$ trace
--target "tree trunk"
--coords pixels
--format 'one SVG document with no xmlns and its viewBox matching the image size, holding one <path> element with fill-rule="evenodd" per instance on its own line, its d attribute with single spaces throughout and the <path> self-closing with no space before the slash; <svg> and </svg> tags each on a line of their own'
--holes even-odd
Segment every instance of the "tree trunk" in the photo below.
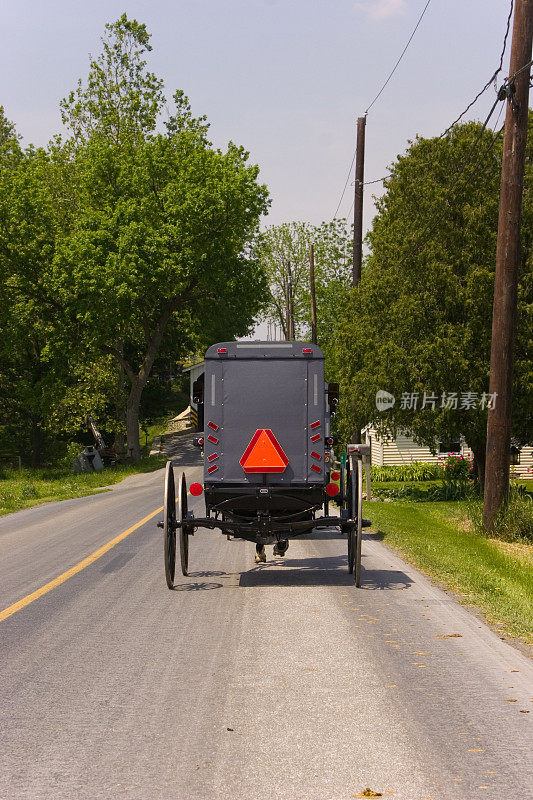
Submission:
<svg viewBox="0 0 533 800">
<path fill-rule="evenodd" d="M 139 414 L 142 389 L 137 377 L 132 383 L 130 393 L 127 402 L 126 414 L 127 442 L 128 457 L 135 463 L 140 462 L 141 454 L 139 432 Z"/>
<path fill-rule="evenodd" d="M 154 331 L 147 343 L 146 353 L 139 372 L 135 373 L 132 367 L 124 358 L 122 347 L 103 347 L 104 352 L 110 353 L 116 357 L 119 363 L 123 366 L 130 383 L 130 391 L 126 408 L 126 421 L 128 457 L 135 463 L 139 461 L 141 457 L 139 434 L 139 415 L 141 395 L 148 379 L 155 359 L 159 351 L 165 330 L 171 314 L 178 308 L 180 302 L 187 299 L 195 287 L 197 282 L 195 278 L 190 284 L 187 289 L 183 291 L 179 297 L 166 301 Z"/>
<path fill-rule="evenodd" d="M 125 382 L 126 384 L 124 366 L 119 361 L 119 369 L 117 385 L 116 402 L 116 417 L 119 427 L 115 434 L 114 444 L 114 448 L 117 453 L 123 455 L 126 451 L 126 437 L 124 432 L 124 428 L 126 423 Z M 120 351 L 123 351 L 122 345 L 120 345 Z"/>
</svg>

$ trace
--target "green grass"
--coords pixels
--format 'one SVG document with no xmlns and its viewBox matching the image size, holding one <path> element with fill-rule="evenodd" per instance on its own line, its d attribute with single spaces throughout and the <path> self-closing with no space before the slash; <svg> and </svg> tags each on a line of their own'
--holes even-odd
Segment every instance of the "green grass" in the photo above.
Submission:
<svg viewBox="0 0 533 800">
<path fill-rule="evenodd" d="M 465 602 L 481 609 L 489 622 L 503 624 L 502 630 L 514 637 L 520 637 L 533 645 L 533 545 L 506 544 L 484 537 L 472 531 L 468 518 L 468 505 L 466 501 L 422 503 L 399 501 L 392 501 L 387 503 L 372 502 L 364 504 L 364 515 L 372 520 L 373 528 L 378 530 L 386 543 L 405 555 L 412 563 L 460 595 Z"/>
<path fill-rule="evenodd" d="M 461 481 L 450 481 L 446 483 L 441 480 L 418 480 L 414 481 L 394 480 L 389 480 L 372 483 L 372 497 L 389 498 L 393 500 L 409 500 L 421 502 L 434 501 L 460 500 L 479 496 L 479 490 L 474 483 Z M 533 495 L 533 481 L 529 480 L 511 481 L 511 489 L 515 488 Z"/>
<path fill-rule="evenodd" d="M 0 515 L 2 515 L 50 501 L 67 499 L 86 496 L 105 490 L 105 487 L 118 483 L 129 475 L 154 471 L 164 466 L 165 460 L 159 457 L 143 458 L 139 464 L 123 464 L 108 468 L 100 473 L 88 473 L 76 474 L 67 468 L 55 468 L 17 471 L 13 470 L 4 470 L 0 476 Z"/>
</svg>

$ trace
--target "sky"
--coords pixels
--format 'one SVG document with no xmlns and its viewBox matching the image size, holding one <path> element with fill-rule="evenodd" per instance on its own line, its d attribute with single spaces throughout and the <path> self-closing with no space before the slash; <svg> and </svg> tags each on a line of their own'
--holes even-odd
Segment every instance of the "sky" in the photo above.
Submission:
<svg viewBox="0 0 533 800">
<path fill-rule="evenodd" d="M 98 55 L 105 23 L 116 20 L 124 12 L 146 24 L 152 36 L 149 68 L 164 79 L 168 98 L 179 87 L 189 96 L 195 115 L 207 114 L 212 142 L 223 149 L 230 139 L 246 148 L 270 191 L 272 205 L 262 227 L 298 220 L 318 224 L 334 217 L 354 152 L 356 118 L 363 115 L 398 59 L 425 5 L 427 0 L 168 0 L 149 2 L 104 0 L 3 0 L 0 9 L 0 103 L 27 144 L 43 145 L 61 129 L 59 102 L 88 73 L 89 54 Z M 432 0 L 401 65 L 367 116 L 365 181 L 378 179 L 415 136 L 438 136 L 470 102 L 498 66 L 511 0 Z M 491 87 L 465 118 L 484 119 L 495 97 Z M 372 195 L 381 193 L 380 183 L 365 188 L 364 229 L 369 228 L 374 212 Z M 337 216 L 347 216 L 353 204 L 352 175 Z M 508 73 L 510 38 L 498 86 Z"/>
</svg>

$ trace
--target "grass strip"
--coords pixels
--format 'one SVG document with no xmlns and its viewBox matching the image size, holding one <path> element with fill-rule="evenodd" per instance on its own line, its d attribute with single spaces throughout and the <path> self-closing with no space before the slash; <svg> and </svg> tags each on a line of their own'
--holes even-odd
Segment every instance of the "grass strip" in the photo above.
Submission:
<svg viewBox="0 0 533 800">
<path fill-rule="evenodd" d="M 483 612 L 488 621 L 510 636 L 523 638 L 529 645 L 533 644 L 533 571 L 530 558 L 531 545 L 502 546 L 500 542 L 488 539 L 468 529 L 467 503 L 463 501 L 423 503 L 392 501 L 387 503 L 365 502 L 363 515 L 369 517 L 383 540 L 397 550 L 416 566 L 458 594 L 464 603 L 476 606 Z"/>
<path fill-rule="evenodd" d="M 165 459 L 161 457 L 143 458 L 138 464 L 123 464 L 108 468 L 99 473 L 84 473 L 76 474 L 66 468 L 58 468 L 26 470 L 4 470 L 0 479 L 0 516 L 47 502 L 86 496 L 105 491 L 105 487 L 114 485 L 130 475 L 151 472 L 164 467 Z"/>
</svg>

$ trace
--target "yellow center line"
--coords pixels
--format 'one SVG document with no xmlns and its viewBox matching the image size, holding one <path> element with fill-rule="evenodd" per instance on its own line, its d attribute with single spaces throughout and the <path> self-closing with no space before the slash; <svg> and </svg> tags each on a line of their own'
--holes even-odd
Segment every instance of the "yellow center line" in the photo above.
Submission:
<svg viewBox="0 0 533 800">
<path fill-rule="evenodd" d="M 40 588 L 0 612 L 0 622 L 6 619 L 18 611 L 24 608 L 33 602 L 92 564 L 111 549 L 117 544 L 146 523 L 163 510 L 163 507 L 160 507 L 128 529 L 124 531 L 113 539 L 71 568 Z"/>
</svg>

